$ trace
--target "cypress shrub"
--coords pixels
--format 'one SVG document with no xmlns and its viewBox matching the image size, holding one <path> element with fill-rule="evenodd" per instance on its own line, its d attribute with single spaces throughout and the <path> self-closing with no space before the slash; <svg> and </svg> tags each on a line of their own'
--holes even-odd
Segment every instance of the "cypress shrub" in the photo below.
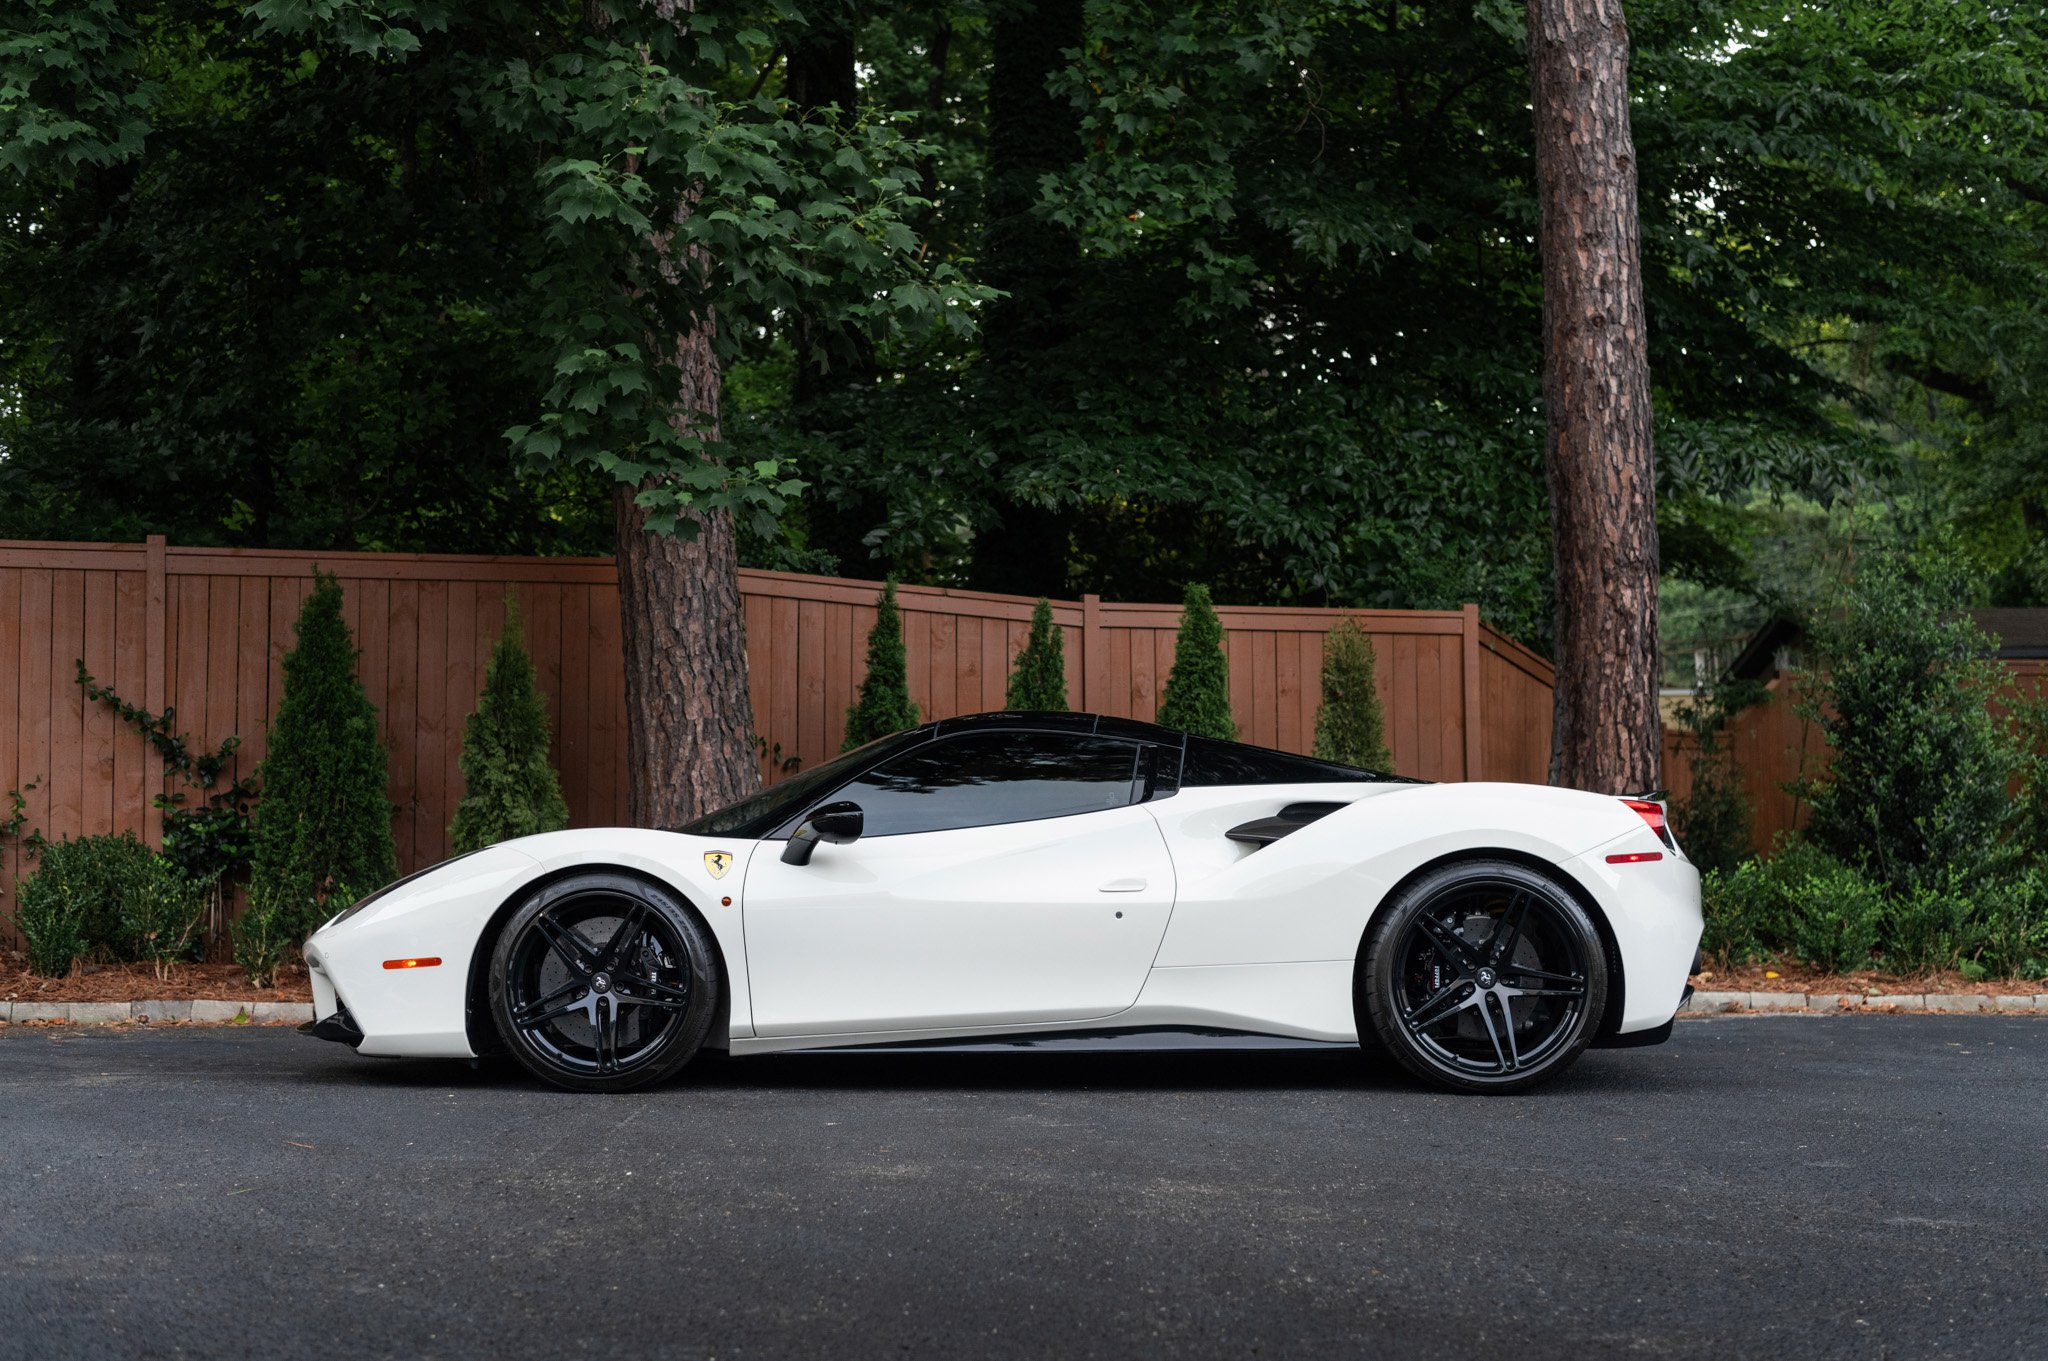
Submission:
<svg viewBox="0 0 2048 1361">
<path fill-rule="evenodd" d="M 1019 654 L 1008 684 L 1005 708 L 1014 712 L 1063 711 L 1069 709 L 1065 672 L 1063 634 L 1054 622 L 1049 601 L 1041 596 L 1035 607 L 1026 644 Z"/>
<path fill-rule="evenodd" d="M 1186 589 L 1177 639 L 1176 658 L 1168 677 L 1157 716 L 1157 723 L 1196 735 L 1234 741 L 1238 734 L 1229 703 L 1227 660 L 1222 650 L 1224 631 L 1212 605 L 1208 587 L 1191 583 Z"/>
<path fill-rule="evenodd" d="M 909 696 L 906 658 L 894 579 L 887 581 L 878 603 L 877 619 L 867 638 L 867 671 L 855 703 L 849 708 L 842 751 L 851 751 L 885 735 L 915 727 L 919 721 L 919 710 Z"/>
<path fill-rule="evenodd" d="M 1378 771 L 1392 771 L 1392 758 L 1384 739 L 1384 720 L 1382 706 L 1375 683 L 1376 653 L 1371 641 L 1350 618 L 1341 619 L 1326 637 L 1321 679 L 1321 703 L 1314 736 L 1313 753 L 1318 758 Z"/>
<path fill-rule="evenodd" d="M 451 849 L 459 855 L 502 841 L 566 827 L 568 815 L 556 772 L 548 761 L 549 727 L 544 698 L 538 689 L 514 600 L 507 596 L 505 626 L 489 661 L 477 709 L 467 719 L 460 766 L 466 790 L 451 823 Z"/>
<path fill-rule="evenodd" d="M 386 756 L 377 735 L 377 712 L 355 675 L 356 650 L 342 614 L 342 588 L 333 576 L 319 573 L 297 621 L 295 647 L 285 656 L 283 693 L 269 733 L 269 751 L 258 774 L 264 790 L 254 816 L 250 901 L 266 903 L 282 914 L 282 933 L 300 939 L 338 906 L 396 878 Z"/>
</svg>

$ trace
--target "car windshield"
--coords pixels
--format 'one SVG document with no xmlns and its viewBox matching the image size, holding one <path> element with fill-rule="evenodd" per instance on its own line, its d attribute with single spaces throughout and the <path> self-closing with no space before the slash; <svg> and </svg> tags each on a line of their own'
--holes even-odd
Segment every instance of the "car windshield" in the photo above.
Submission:
<svg viewBox="0 0 2048 1361">
<path fill-rule="evenodd" d="M 931 738 L 930 727 L 886 736 L 808 771 L 804 771 L 737 802 L 703 816 L 674 830 L 688 834 L 762 838 L 844 782 L 899 750 Z"/>
</svg>

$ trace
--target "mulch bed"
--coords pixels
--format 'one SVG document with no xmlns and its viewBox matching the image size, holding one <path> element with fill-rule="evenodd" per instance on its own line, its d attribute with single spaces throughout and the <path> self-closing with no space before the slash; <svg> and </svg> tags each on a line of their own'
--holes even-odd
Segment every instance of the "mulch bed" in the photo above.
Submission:
<svg viewBox="0 0 2048 1361">
<path fill-rule="evenodd" d="M 0 960 L 0 1000 L 53 1003 L 199 999 L 256 1002 L 310 1002 L 313 996 L 303 968 L 281 970 L 275 988 L 255 988 L 239 966 L 226 963 L 189 963 L 176 966 L 167 979 L 159 980 L 147 964 L 91 966 L 66 978 L 48 978 L 28 972 L 17 956 Z"/>
<path fill-rule="evenodd" d="M 2048 992 L 2048 979 L 1992 979 L 1974 983 L 1955 970 L 1944 970 L 1909 976 L 1868 972 L 1830 974 L 1798 963 L 1768 965 L 1712 966 L 1691 978 L 1694 987 L 1702 991 L 1731 992 L 1786 992 L 1831 994 L 1898 995 L 1931 994 L 2026 995 Z"/>
</svg>

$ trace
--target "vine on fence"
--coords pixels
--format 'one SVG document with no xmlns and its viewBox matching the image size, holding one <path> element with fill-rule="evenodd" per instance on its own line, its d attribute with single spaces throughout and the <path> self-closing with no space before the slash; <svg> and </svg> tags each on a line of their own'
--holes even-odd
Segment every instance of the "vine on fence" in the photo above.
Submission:
<svg viewBox="0 0 2048 1361">
<path fill-rule="evenodd" d="M 250 776 L 220 786 L 241 739 L 232 734 L 210 752 L 194 748 L 187 737 L 174 729 L 176 710 L 168 707 L 160 716 L 123 700 L 111 687 L 99 685 L 79 659 L 75 678 L 89 700 L 107 705 L 160 755 L 165 775 L 177 777 L 187 788 L 204 793 L 204 803 L 188 807 L 185 791 L 155 794 L 151 805 L 164 811 L 162 853 L 188 875 L 224 884 L 249 866 L 252 848 L 251 802 L 260 792 Z"/>
</svg>

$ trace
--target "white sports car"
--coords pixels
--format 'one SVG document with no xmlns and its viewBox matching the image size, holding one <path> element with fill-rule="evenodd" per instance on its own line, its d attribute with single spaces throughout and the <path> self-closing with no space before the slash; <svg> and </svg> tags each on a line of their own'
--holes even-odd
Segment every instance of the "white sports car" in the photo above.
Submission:
<svg viewBox="0 0 2048 1361">
<path fill-rule="evenodd" d="M 1702 929 L 1698 875 L 1676 847 L 1659 803 L 1531 785 L 1424 783 L 1120 719 L 1073 714 L 994 714 L 944 720 L 885 738 L 676 830 L 571 830 L 502 843 L 407 877 L 326 922 L 306 945 L 318 1018 L 305 1029 L 369 1055 L 469 1057 L 506 1050 L 535 1075 L 567 1089 L 637 1088 L 670 1077 L 706 1045 L 745 1054 L 848 1046 L 1081 1042 L 1378 1044 L 1424 1080 L 1459 1091 L 1521 1090 L 1558 1074 L 1590 1044 L 1652 1044 L 1669 1037 Z"/>
</svg>

